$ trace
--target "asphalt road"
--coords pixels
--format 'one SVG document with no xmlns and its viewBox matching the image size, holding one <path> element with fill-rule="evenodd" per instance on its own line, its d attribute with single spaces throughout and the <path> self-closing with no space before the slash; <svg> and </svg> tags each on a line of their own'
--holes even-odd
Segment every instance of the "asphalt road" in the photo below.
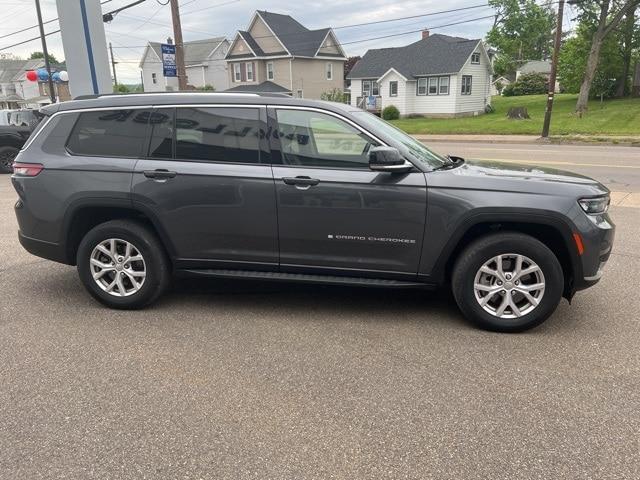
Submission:
<svg viewBox="0 0 640 480">
<path fill-rule="evenodd" d="M 136 312 L 109 311 L 95 303 L 84 291 L 73 268 L 32 257 L 19 247 L 12 207 L 16 197 L 7 176 L 0 177 L 0 459 L 0 479 L 384 479 L 640 479 L 640 294 L 640 209 L 614 206 L 611 213 L 618 226 L 617 243 L 601 284 L 576 296 L 571 307 L 565 300 L 552 318 L 536 330 L 520 335 L 493 334 L 475 329 L 464 322 L 448 294 L 233 282 L 184 282 L 153 308 Z"/>
<path fill-rule="evenodd" d="M 546 144 L 499 144 L 470 142 L 466 143 L 432 142 L 426 142 L 433 149 L 444 154 L 452 154 L 472 159 L 499 160 L 522 163 L 529 163 L 577 172 L 599 180 L 613 191 L 639 193 L 640 189 L 640 147 Z"/>
</svg>

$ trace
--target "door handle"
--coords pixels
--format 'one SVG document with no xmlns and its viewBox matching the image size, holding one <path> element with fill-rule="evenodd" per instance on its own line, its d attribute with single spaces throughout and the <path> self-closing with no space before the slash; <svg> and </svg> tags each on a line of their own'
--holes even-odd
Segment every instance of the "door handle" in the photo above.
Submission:
<svg viewBox="0 0 640 480">
<path fill-rule="evenodd" d="M 317 179 L 311 178 L 307 176 L 298 176 L 296 177 L 283 177 L 284 183 L 288 185 L 303 186 L 308 186 L 306 187 L 318 185 L 321 182 Z"/>
<path fill-rule="evenodd" d="M 147 170 L 143 172 L 144 176 L 148 178 L 159 180 L 169 179 L 170 178 L 174 178 L 178 173 L 164 169 L 157 169 L 155 170 Z"/>
</svg>

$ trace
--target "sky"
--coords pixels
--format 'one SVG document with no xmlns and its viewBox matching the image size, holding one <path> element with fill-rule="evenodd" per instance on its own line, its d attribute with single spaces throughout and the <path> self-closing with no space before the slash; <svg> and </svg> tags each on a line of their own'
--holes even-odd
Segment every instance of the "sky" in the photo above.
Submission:
<svg viewBox="0 0 640 480">
<path fill-rule="evenodd" d="M 471 38 L 482 38 L 491 27 L 493 18 L 478 19 L 494 15 L 494 10 L 486 4 L 486 0 L 321 0 L 269 0 L 179 0 L 184 42 L 223 35 L 232 40 L 237 29 L 246 29 L 255 10 L 266 10 L 277 13 L 289 14 L 309 29 L 332 27 L 348 56 L 364 54 L 368 49 L 405 45 L 421 38 L 418 30 L 429 28 L 432 32 Z M 139 65 L 147 41 L 164 41 L 173 35 L 171 24 L 170 5 L 160 5 L 169 0 L 147 0 L 143 3 L 117 14 L 113 21 L 104 25 L 107 41 L 112 42 L 117 66 L 118 82 L 123 83 L 140 83 Z M 37 20 L 34 0 L 0 0 L 2 11 L 0 18 L 0 49 L 39 35 L 37 27 L 14 35 L 7 36 L 20 29 L 36 25 Z M 470 6 L 479 6 L 468 10 L 357 27 L 337 28 L 342 26 L 419 15 Z M 32 51 L 41 51 L 40 39 L 5 50 L 0 50 L 0 54 L 9 53 L 26 59 Z M 60 60 L 65 57 L 60 33 L 47 36 L 48 50 Z M 57 17 L 56 0 L 41 0 L 44 21 Z M 128 4 L 134 0 L 102 0 L 103 14 Z M 45 25 L 45 31 L 58 30 L 58 22 Z M 466 20 L 474 20 L 467 23 L 441 28 L 436 27 Z M 406 34 L 383 39 L 372 38 L 400 33 Z"/>
</svg>

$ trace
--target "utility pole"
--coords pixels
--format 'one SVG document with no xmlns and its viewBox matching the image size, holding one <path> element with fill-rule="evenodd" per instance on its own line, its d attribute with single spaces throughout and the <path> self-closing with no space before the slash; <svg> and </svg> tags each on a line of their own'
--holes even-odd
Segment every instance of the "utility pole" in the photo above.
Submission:
<svg viewBox="0 0 640 480">
<path fill-rule="evenodd" d="M 35 0 L 36 9 L 39 28 L 43 52 L 45 66 L 48 76 L 49 95 L 52 103 L 56 103 L 56 98 L 49 60 L 43 23 L 40 5 L 40 0 Z"/>
<path fill-rule="evenodd" d="M 113 73 L 114 85 L 117 91 L 118 81 L 117 83 L 116 64 L 117 62 L 115 61 L 112 48 L 112 44 L 113 43 L 109 42 L 109 48 Z"/>
<path fill-rule="evenodd" d="M 186 90 L 187 86 L 184 58 L 184 48 L 179 10 L 178 0 L 170 0 L 172 20 L 174 36 L 176 48 L 176 62 L 178 82 L 178 86 L 180 91 Z"/>
<path fill-rule="evenodd" d="M 549 135 L 550 124 L 554 99 L 558 60 L 562 37 L 563 13 L 565 0 L 560 0 L 558 8 L 556 32 L 549 82 L 549 90 L 542 133 L 542 138 L 547 138 Z"/>
</svg>

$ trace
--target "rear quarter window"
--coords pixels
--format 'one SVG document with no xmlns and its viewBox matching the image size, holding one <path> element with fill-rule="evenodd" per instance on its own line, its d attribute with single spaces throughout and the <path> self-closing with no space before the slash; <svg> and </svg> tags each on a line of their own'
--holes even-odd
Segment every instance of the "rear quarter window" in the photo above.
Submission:
<svg viewBox="0 0 640 480">
<path fill-rule="evenodd" d="M 66 144 L 67 150 L 72 154 L 77 155 L 115 157 L 131 157 L 136 158 L 142 156 L 145 150 L 148 123 L 151 112 L 147 109 L 119 109 L 115 110 L 92 111 L 80 113 Z"/>
</svg>

